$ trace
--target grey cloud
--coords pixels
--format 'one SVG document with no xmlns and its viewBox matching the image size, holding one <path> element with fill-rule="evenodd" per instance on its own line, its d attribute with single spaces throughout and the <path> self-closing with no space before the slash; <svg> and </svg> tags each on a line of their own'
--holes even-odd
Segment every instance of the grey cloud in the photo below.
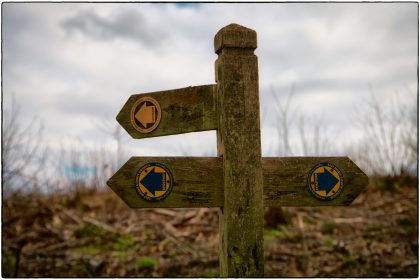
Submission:
<svg viewBox="0 0 420 280">
<path fill-rule="evenodd" d="M 359 88 L 360 84 L 366 85 L 371 81 L 384 87 L 397 83 L 403 84 L 412 79 L 412 73 L 416 72 L 407 60 L 416 56 L 417 43 L 414 39 L 418 31 L 415 22 L 417 18 L 416 4 L 410 5 L 393 4 L 395 9 L 389 4 L 382 4 L 368 5 L 360 4 L 323 5 L 322 7 L 330 7 L 321 13 L 308 14 L 307 18 L 302 20 L 300 25 L 294 26 L 288 26 L 289 30 L 287 38 L 276 38 L 272 36 L 265 36 L 264 32 L 260 32 L 260 37 L 263 42 L 260 47 L 261 61 L 267 60 L 266 66 L 260 67 L 265 73 L 279 77 L 282 72 L 289 70 L 295 71 L 301 90 L 314 90 L 322 88 L 345 89 Z M 348 31 L 331 40 L 323 42 L 319 40 L 313 40 L 311 22 L 323 23 L 325 30 L 334 24 L 339 30 Z M 338 43 L 341 38 L 348 42 L 347 46 L 342 44 L 332 47 Z M 350 25 L 351 21 L 359 23 L 349 28 L 340 28 Z M 314 8 L 313 4 L 305 6 Z M 355 41 L 353 43 L 351 37 L 355 37 Z M 374 68 L 376 71 L 368 71 Z M 282 26 L 278 28 L 286 28 Z"/>
<path fill-rule="evenodd" d="M 121 10 L 107 18 L 103 17 L 92 11 L 86 11 L 80 12 L 74 16 L 66 19 L 61 22 L 61 27 L 69 33 L 75 32 L 79 32 L 96 40 L 112 40 L 117 38 L 130 39 L 139 42 L 143 45 L 151 47 L 159 45 L 167 36 L 166 33 L 158 29 L 149 26 L 142 14 L 131 10 Z"/>
<path fill-rule="evenodd" d="M 90 117 L 95 118 L 95 117 L 110 114 L 116 114 L 117 113 L 115 108 L 117 108 L 112 102 L 115 98 L 106 97 L 106 96 L 102 98 L 98 96 L 97 92 L 77 92 L 70 91 L 62 93 L 50 99 L 50 106 L 57 112 L 62 116 L 74 116 L 74 115 Z M 122 108 L 123 101 L 121 101 L 121 106 Z"/>
</svg>

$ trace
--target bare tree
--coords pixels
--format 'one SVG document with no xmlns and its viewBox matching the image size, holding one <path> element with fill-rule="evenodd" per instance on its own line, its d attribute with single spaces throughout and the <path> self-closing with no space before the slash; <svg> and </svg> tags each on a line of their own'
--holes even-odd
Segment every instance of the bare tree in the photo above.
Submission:
<svg viewBox="0 0 420 280">
<path fill-rule="evenodd" d="M 125 156 L 124 143 L 128 141 L 127 134 L 122 129 L 120 124 L 115 122 L 115 120 L 109 121 L 111 119 L 107 118 L 103 118 L 103 121 L 99 122 L 99 121 L 94 122 L 94 124 L 101 132 L 111 136 L 114 140 L 116 145 L 116 167 L 121 167 L 125 160 Z M 115 168 L 114 164 L 112 167 Z"/>
<path fill-rule="evenodd" d="M 298 106 L 294 106 L 293 102 L 296 90 L 295 84 L 292 84 L 291 89 L 284 101 L 279 100 L 279 97 L 273 89 L 271 90 L 275 103 L 276 116 L 278 125 L 277 127 L 280 141 L 279 150 L 279 156 L 290 156 L 294 155 L 305 156 L 316 156 L 327 155 L 336 149 L 329 139 L 327 131 L 330 131 L 331 128 L 326 125 L 323 117 L 315 114 L 311 115 L 306 115 L 300 110 Z M 292 143 L 292 138 L 297 139 L 295 143 Z"/>
<path fill-rule="evenodd" d="M 74 139 L 66 144 L 62 144 L 60 150 L 54 155 L 54 166 L 60 181 L 59 188 L 71 191 L 82 191 L 91 188 L 102 188 L 106 185 L 106 181 L 114 174 L 119 167 L 121 167 L 125 160 L 124 142 L 127 141 L 127 137 L 125 137 L 120 125 L 114 121 L 107 121 L 107 118 L 102 118 L 106 121 L 95 122 L 93 123 L 100 131 L 108 136 L 112 137 L 115 143 L 115 149 L 106 146 L 102 143 L 94 147 L 87 147 L 86 142 L 79 139 Z"/>
<path fill-rule="evenodd" d="M 404 128 L 402 138 L 403 144 L 406 148 L 410 159 L 408 160 L 412 163 L 418 163 L 418 107 L 415 105 L 419 104 L 418 96 L 412 91 L 407 87 L 406 88 L 409 95 L 409 103 L 403 104 L 402 113 L 403 114 L 402 119 L 408 124 Z M 410 170 L 413 174 L 417 173 L 418 169 L 417 164 L 414 164 L 414 168 Z"/>
<path fill-rule="evenodd" d="M 331 141 L 329 136 L 331 132 L 331 127 L 327 126 L 323 116 L 316 115 L 308 116 L 301 114 L 298 118 L 298 123 L 297 127 L 299 131 L 299 138 L 301 145 L 301 150 L 300 155 L 305 156 L 324 156 L 331 155 L 336 152 L 336 148 Z"/>
<path fill-rule="evenodd" d="M 357 111 L 356 126 L 363 131 L 363 137 L 359 143 L 353 148 L 353 153 L 364 169 L 373 175 L 386 175 L 397 176 L 409 173 L 416 173 L 417 169 L 417 107 L 416 96 L 409 92 L 403 100 L 397 91 L 390 99 L 379 101 L 373 87 L 369 84 L 369 89 L 370 95 L 364 106 Z"/>
<path fill-rule="evenodd" d="M 275 108 L 277 116 L 278 124 L 278 131 L 280 139 L 280 144 L 279 151 L 281 156 L 288 156 L 293 155 L 292 149 L 290 145 L 290 131 L 295 113 L 295 111 L 292 112 L 292 101 L 295 91 L 295 84 L 293 83 L 290 91 L 285 102 L 280 101 L 278 95 L 272 87 L 271 90 L 272 94 L 275 101 Z"/>
<path fill-rule="evenodd" d="M 2 174 L 3 190 L 6 195 L 17 191 L 21 192 L 32 191 L 36 191 L 46 183 L 47 178 L 41 176 L 41 172 L 45 166 L 47 153 L 46 147 L 42 145 L 42 136 L 43 128 L 42 123 L 34 118 L 25 124 L 22 123 L 20 107 L 16 104 L 15 96 L 13 94 L 10 106 L 4 109 L 3 114 L 2 154 Z"/>
</svg>

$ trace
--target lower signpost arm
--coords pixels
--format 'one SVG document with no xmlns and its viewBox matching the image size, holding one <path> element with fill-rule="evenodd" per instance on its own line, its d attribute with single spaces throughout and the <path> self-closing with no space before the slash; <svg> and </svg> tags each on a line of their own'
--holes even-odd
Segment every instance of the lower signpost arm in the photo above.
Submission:
<svg viewBox="0 0 420 280">
<path fill-rule="evenodd" d="M 185 208 L 208 207 L 222 207 L 224 202 L 223 175 L 223 159 L 214 157 L 132 157 L 107 183 L 114 192 L 129 206 L 133 208 Z M 366 186 L 369 178 L 347 157 L 263 157 L 262 161 L 264 193 L 263 191 L 264 206 L 342 206 L 349 205 Z M 135 179 L 137 171 L 143 166 L 151 162 L 162 163 L 171 170 L 174 182 L 172 191 L 164 200 L 157 203 L 149 202 L 141 198 L 135 190 Z M 309 191 L 307 183 L 308 173 L 314 165 L 321 162 L 331 162 L 342 171 L 344 176 L 344 182 L 343 191 L 336 199 L 329 201 L 316 200 Z"/>
</svg>

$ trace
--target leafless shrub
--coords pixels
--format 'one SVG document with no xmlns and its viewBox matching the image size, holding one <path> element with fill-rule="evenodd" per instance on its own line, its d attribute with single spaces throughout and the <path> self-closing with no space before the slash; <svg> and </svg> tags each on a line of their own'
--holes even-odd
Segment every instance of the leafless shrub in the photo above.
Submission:
<svg viewBox="0 0 420 280">
<path fill-rule="evenodd" d="M 357 111 L 356 124 L 359 129 L 363 130 L 363 134 L 362 138 L 352 149 L 352 154 L 362 168 L 372 175 L 385 176 L 383 175 L 397 176 L 417 173 L 417 105 L 416 95 L 409 91 L 403 100 L 397 91 L 390 99 L 379 101 L 372 87 L 369 84 L 370 97 L 363 103 L 367 105 L 362 107 Z"/>
<path fill-rule="evenodd" d="M 113 119 L 103 118 L 103 120 L 94 122 L 94 125 L 103 133 L 108 136 L 111 136 L 115 142 L 116 147 L 115 152 L 116 158 L 116 166 L 121 167 L 126 159 L 126 152 L 124 148 L 124 143 L 126 143 L 128 139 L 128 134 L 124 132 L 120 124 Z M 115 163 L 115 160 L 110 161 Z"/>
<path fill-rule="evenodd" d="M 277 128 L 280 141 L 278 152 L 280 156 L 315 156 L 330 155 L 335 152 L 335 147 L 327 137 L 328 133 L 327 133 L 331 128 L 325 126 L 323 116 L 317 115 L 306 115 L 293 103 L 296 89 L 295 84 L 292 84 L 291 89 L 287 96 L 284 100 L 280 100 L 279 96 L 274 89 L 271 90 L 275 103 L 276 117 L 278 125 Z M 296 139 L 293 143 L 292 139 Z"/>
<path fill-rule="evenodd" d="M 87 147 L 86 142 L 79 139 L 74 139 L 62 145 L 60 149 L 53 157 L 54 161 L 53 165 L 59 179 L 58 189 L 72 191 L 83 191 L 86 189 L 96 189 L 106 187 L 106 182 L 122 165 L 126 159 L 123 144 L 127 139 L 126 139 L 120 125 L 109 121 L 94 122 L 94 124 L 101 132 L 113 138 L 115 143 L 115 148 L 107 146 L 103 143 L 99 143 L 96 147 Z"/>
<path fill-rule="evenodd" d="M 318 115 L 308 116 L 301 114 L 298 119 L 299 139 L 301 143 L 301 156 L 332 156 L 336 152 L 336 148 L 329 138 L 331 127 L 326 126 L 325 123 L 324 117 Z"/>
<path fill-rule="evenodd" d="M 98 189 L 106 186 L 106 181 L 113 175 L 117 168 L 117 164 L 113 164 L 115 161 L 116 155 L 109 149 L 103 146 L 88 148 L 81 139 L 76 139 L 62 146 L 58 153 L 54 156 L 54 164 L 57 175 L 59 179 L 58 190 L 63 191 L 82 191 L 86 189 Z"/>
<path fill-rule="evenodd" d="M 292 99 L 294 95 L 295 91 L 295 84 L 292 85 L 291 89 L 285 101 L 279 100 L 279 96 L 273 89 L 271 90 L 273 97 L 275 101 L 275 108 L 277 116 L 278 124 L 278 131 L 280 142 L 279 151 L 281 156 L 289 156 L 293 154 L 292 149 L 290 145 L 290 130 L 293 123 L 293 119 L 296 113 L 296 108 L 291 107 L 292 103 Z M 292 108 L 295 110 L 291 112 Z"/>
<path fill-rule="evenodd" d="M 2 175 L 3 191 L 6 196 L 16 192 L 38 191 L 48 183 L 48 179 L 41 175 L 47 160 L 47 150 L 43 143 L 42 135 L 43 129 L 42 123 L 34 117 L 30 122 L 24 123 L 21 118 L 21 114 L 20 107 L 16 104 L 16 100 L 13 94 L 10 106 L 5 107 L 3 113 L 2 153 Z"/>
</svg>

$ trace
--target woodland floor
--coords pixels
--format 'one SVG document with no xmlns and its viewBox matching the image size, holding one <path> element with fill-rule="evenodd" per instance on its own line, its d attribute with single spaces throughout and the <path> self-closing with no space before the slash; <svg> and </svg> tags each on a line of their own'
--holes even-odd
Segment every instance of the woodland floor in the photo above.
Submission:
<svg viewBox="0 0 420 280">
<path fill-rule="evenodd" d="M 43 196 L 39 195 L 17 196 L 3 200 L 2 235 L 2 277 L 218 277 L 218 218 L 217 209 L 129 209 L 111 190 L 100 190 L 80 191 L 65 195 Z M 284 208 L 281 216 L 276 209 L 266 209 L 266 226 L 264 230 L 265 262 L 265 277 L 418 277 L 418 237 L 417 180 L 408 185 L 385 187 L 368 187 L 349 207 L 306 207 Z"/>
</svg>

